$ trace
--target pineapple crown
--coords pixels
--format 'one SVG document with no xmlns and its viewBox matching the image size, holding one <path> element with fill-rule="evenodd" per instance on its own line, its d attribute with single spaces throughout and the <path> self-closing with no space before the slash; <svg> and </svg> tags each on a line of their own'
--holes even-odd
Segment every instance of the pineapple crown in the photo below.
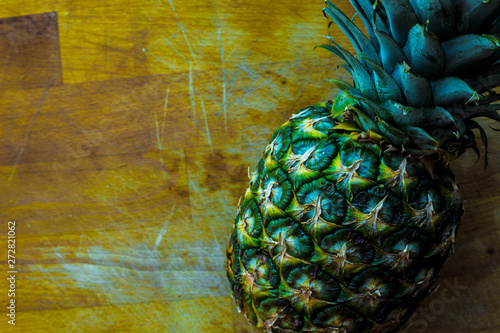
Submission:
<svg viewBox="0 0 500 333">
<path fill-rule="evenodd" d="M 328 0 L 323 11 L 342 30 L 354 47 L 357 58 L 329 37 L 331 44 L 318 46 L 333 53 L 345 62 L 342 67 L 352 74 L 355 86 L 340 80 L 328 80 L 344 91 L 336 97 L 332 112 L 334 117 L 339 117 L 348 113 L 352 125 L 341 125 L 339 129 L 356 127 L 365 132 L 381 134 L 395 146 L 416 156 L 425 156 L 440 153 L 450 158 L 456 158 L 470 148 L 480 157 L 473 130 L 478 130 L 485 147 L 485 167 L 487 163 L 487 137 L 485 131 L 474 119 L 478 117 L 487 117 L 500 122 L 500 105 L 491 103 L 500 100 L 500 96 L 493 89 L 500 85 L 500 0 L 350 0 L 366 29 L 368 37 L 338 8 Z"/>
</svg>

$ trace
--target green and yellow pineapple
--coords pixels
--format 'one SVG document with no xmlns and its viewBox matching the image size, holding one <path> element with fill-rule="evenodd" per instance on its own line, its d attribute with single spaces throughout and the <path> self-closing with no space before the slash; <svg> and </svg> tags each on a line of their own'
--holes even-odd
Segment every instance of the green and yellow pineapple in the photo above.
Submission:
<svg viewBox="0 0 500 333">
<path fill-rule="evenodd" d="M 392 332 L 400 328 L 430 291 L 444 264 L 451 254 L 463 211 L 461 198 L 448 163 L 470 148 L 478 153 L 474 132 L 478 133 L 487 148 L 485 132 L 474 119 L 478 117 L 488 117 L 500 121 L 499 104 L 491 104 L 500 98 L 493 90 L 500 82 L 500 0 L 350 0 L 368 33 L 368 37 L 332 3 L 326 2 L 325 14 L 334 21 L 350 40 L 357 54 L 355 57 L 333 41 L 320 47 L 332 52 L 346 63 L 342 66 L 353 75 L 354 85 L 331 79 L 342 91 L 334 100 L 306 108 L 295 114 L 275 132 L 260 161 L 238 206 L 238 212 L 227 248 L 227 272 L 233 294 L 238 306 L 252 324 L 265 332 Z"/>
</svg>

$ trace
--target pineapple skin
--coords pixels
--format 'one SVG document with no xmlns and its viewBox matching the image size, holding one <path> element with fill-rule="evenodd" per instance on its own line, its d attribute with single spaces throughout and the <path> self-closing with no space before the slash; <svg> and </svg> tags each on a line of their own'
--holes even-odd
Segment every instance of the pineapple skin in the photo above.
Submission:
<svg viewBox="0 0 500 333">
<path fill-rule="evenodd" d="M 432 176 L 422 161 L 392 148 L 379 136 L 349 127 L 344 115 L 332 118 L 332 101 L 304 109 L 292 117 L 275 132 L 259 163 L 238 206 L 238 211 L 226 252 L 226 267 L 232 293 L 239 308 L 253 325 L 265 332 L 393 332 L 405 322 L 423 299 L 428 295 L 444 264 L 452 253 L 455 236 L 463 214 L 462 201 L 451 170 L 440 161 L 435 161 Z"/>
</svg>

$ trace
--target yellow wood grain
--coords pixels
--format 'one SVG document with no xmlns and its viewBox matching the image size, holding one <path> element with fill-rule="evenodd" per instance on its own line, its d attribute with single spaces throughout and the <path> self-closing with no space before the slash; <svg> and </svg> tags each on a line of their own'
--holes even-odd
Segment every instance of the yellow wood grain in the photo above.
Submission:
<svg viewBox="0 0 500 333">
<path fill-rule="evenodd" d="M 3 63 L 0 82 L 0 234 L 6 235 L 8 219 L 17 221 L 17 244 L 16 327 L 7 324 L 6 310 L 0 311 L 0 332 L 254 332 L 233 305 L 224 271 L 225 249 L 240 194 L 244 191 L 248 166 L 254 167 L 273 131 L 293 113 L 310 104 L 334 98 L 338 91 L 323 79 L 347 77 L 334 57 L 312 47 L 323 42 L 321 36 L 330 33 L 341 43 L 348 43 L 337 29 L 327 30 L 327 20 L 321 15 L 322 2 L 287 1 L 279 2 L 262 1 L 64 0 L 59 1 L 5 0 L 0 7 L 0 38 Z M 470 153 L 453 165 L 466 200 L 466 215 L 457 239 L 456 253 L 443 272 L 442 286 L 426 303 L 407 332 L 500 332 L 498 313 L 500 306 L 500 205 L 500 160 L 499 133 L 490 131 L 490 166 L 485 172 Z M 0 238 L 0 271 L 7 271 L 6 237 Z M 1 304 L 8 302 L 6 278 L 0 278 Z M 338 5 L 352 15 L 353 11 L 344 0 Z"/>
</svg>

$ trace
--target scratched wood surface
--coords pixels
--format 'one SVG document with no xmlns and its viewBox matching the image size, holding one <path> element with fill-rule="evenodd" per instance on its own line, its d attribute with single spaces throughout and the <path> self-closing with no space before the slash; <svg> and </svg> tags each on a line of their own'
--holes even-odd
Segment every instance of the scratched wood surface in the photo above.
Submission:
<svg viewBox="0 0 500 333">
<path fill-rule="evenodd" d="M 3 0 L 0 9 L 0 229 L 5 236 L 9 219 L 17 221 L 17 246 L 16 327 L 7 324 L 5 310 L 1 310 L 0 332 L 254 332 L 233 305 L 223 267 L 225 246 L 235 214 L 235 205 L 246 184 L 247 168 L 255 165 L 272 132 L 299 108 L 334 97 L 337 92 L 323 78 L 346 77 L 335 58 L 313 49 L 328 32 L 343 44 L 347 41 L 334 29 L 329 32 L 321 12 L 322 1 L 286 1 L 73 0 L 47 1 L 29 0 Z M 441 286 L 416 316 L 407 332 L 500 332 L 500 204 L 500 134 L 491 132 L 490 166 L 485 172 L 470 153 L 454 165 L 466 202 L 467 210 L 454 256 L 444 270 Z M 6 237 L 0 238 L 0 271 L 6 271 Z M 6 278 L 0 278 L 0 304 L 8 304 Z M 353 13 L 344 0 L 338 6 Z"/>
</svg>

